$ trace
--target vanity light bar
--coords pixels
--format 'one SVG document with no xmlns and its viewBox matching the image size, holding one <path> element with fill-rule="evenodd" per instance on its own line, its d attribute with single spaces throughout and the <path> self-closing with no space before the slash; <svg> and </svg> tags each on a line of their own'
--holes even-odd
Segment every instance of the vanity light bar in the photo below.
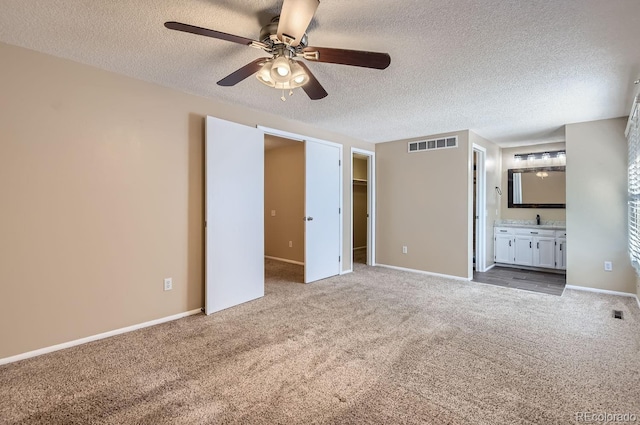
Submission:
<svg viewBox="0 0 640 425">
<path fill-rule="evenodd" d="M 514 157 L 515 161 L 526 160 L 550 159 L 553 158 L 566 158 L 566 153 L 563 149 L 558 151 L 554 151 L 542 152 L 523 154 L 515 154 Z"/>
</svg>

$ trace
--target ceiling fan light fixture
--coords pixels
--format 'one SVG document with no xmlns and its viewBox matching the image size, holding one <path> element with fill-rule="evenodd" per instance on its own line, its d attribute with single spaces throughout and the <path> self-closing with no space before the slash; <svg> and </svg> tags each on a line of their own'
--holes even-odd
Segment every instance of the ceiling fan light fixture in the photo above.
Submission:
<svg viewBox="0 0 640 425">
<path fill-rule="evenodd" d="M 309 77 L 301 65 L 296 62 L 298 61 L 291 60 L 290 65 L 291 72 L 290 83 L 289 83 L 292 88 L 296 88 L 304 85 L 309 81 Z"/>
<path fill-rule="evenodd" d="M 264 64 L 260 70 L 256 74 L 256 78 L 262 83 L 270 87 L 275 87 L 275 83 L 271 77 L 272 60 L 268 59 Z"/>
<path fill-rule="evenodd" d="M 280 56 L 274 60 L 271 66 L 271 79 L 278 83 L 283 83 L 289 80 L 289 76 L 291 73 L 291 67 L 289 63 L 289 59 L 284 56 Z"/>
</svg>

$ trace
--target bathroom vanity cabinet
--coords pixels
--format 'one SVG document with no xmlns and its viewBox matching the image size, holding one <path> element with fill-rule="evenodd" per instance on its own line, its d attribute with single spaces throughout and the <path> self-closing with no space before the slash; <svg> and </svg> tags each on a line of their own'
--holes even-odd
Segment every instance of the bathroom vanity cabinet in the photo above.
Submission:
<svg viewBox="0 0 640 425">
<path fill-rule="evenodd" d="M 494 261 L 498 263 L 548 269 L 566 269 L 566 229 L 547 228 L 543 226 L 513 227 L 501 226 L 494 228 Z"/>
</svg>

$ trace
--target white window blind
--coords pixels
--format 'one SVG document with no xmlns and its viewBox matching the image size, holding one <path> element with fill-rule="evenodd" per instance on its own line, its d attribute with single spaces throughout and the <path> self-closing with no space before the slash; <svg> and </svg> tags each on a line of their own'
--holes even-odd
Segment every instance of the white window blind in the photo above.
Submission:
<svg viewBox="0 0 640 425">
<path fill-rule="evenodd" d="M 638 105 L 640 98 L 640 94 L 635 100 L 631 113 L 627 133 L 629 151 L 628 162 L 628 231 L 629 245 L 629 252 L 632 264 L 640 276 L 640 136 L 639 109 Z"/>
</svg>

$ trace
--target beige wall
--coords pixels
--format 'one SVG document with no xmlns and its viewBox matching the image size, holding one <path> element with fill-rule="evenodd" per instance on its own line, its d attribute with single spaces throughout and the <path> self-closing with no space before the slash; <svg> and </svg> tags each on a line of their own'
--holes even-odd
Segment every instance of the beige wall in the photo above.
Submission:
<svg viewBox="0 0 640 425">
<path fill-rule="evenodd" d="M 429 138 L 457 135 L 459 147 L 414 153 L 407 153 L 407 143 L 415 139 L 376 144 L 377 188 L 377 242 L 377 263 L 468 278 L 469 269 L 469 235 L 470 231 L 469 208 L 469 131 L 463 131 L 442 135 L 429 136 Z M 408 246 L 408 254 L 402 254 L 402 246 Z"/>
<path fill-rule="evenodd" d="M 485 230 L 486 234 L 486 255 L 485 268 L 494 264 L 494 249 L 493 228 L 495 220 L 499 218 L 500 197 L 494 187 L 500 187 L 501 171 L 501 150 L 496 144 L 470 131 L 469 134 L 469 143 L 471 147 L 475 144 L 483 147 L 486 151 L 485 160 L 486 182 L 486 226 Z M 470 234 L 469 239 L 470 249 L 472 249 L 473 235 Z M 474 159 L 470 157 L 470 162 Z M 471 148 L 470 154 L 473 153 Z M 472 226 L 471 222 L 468 226 Z"/>
<path fill-rule="evenodd" d="M 503 194 L 501 197 L 501 219 L 531 220 L 535 220 L 538 213 L 542 220 L 566 221 L 566 209 L 560 209 L 508 208 L 508 169 L 521 168 L 530 168 L 535 166 L 530 166 L 514 161 L 514 154 L 531 153 L 560 150 L 566 149 L 565 142 L 542 144 L 512 148 L 506 148 L 502 149 L 502 170 L 501 189 Z M 536 167 L 545 165 L 535 165 Z M 546 164 L 549 165 L 557 165 L 555 164 Z"/>
<path fill-rule="evenodd" d="M 567 284 L 631 293 L 635 293 L 635 272 L 631 266 L 627 250 L 627 145 L 624 133 L 627 118 L 614 119 L 566 125 L 567 176 Z M 604 272 L 604 261 L 613 261 L 613 272 Z"/>
<path fill-rule="evenodd" d="M 351 204 L 351 146 L 372 151 L 373 145 L 277 116 L 199 97 L 13 46 L 0 43 L 0 60 L 3 72 L 0 81 L 0 192 L 2 196 L 0 223 L 0 358 L 203 307 L 203 142 L 204 116 L 209 115 L 251 126 L 262 125 L 343 144 L 344 213 L 343 218 L 343 270 L 350 270 Z M 163 277 L 173 277 L 175 289 L 166 292 L 162 290 Z"/>
<path fill-rule="evenodd" d="M 304 143 L 298 142 L 294 142 L 289 146 L 276 148 L 265 151 L 265 255 L 304 263 L 304 224 L 302 220 L 304 216 L 305 194 L 305 158 Z M 275 217 L 271 212 L 275 210 Z M 293 246 L 289 247 L 290 240 Z"/>
<path fill-rule="evenodd" d="M 360 182 L 354 182 L 353 187 L 353 244 L 354 248 L 367 247 L 367 185 Z M 353 163 L 354 169 L 353 173 L 354 179 L 367 180 L 367 159 L 354 158 Z"/>
<path fill-rule="evenodd" d="M 368 174 L 367 159 L 359 158 L 354 155 L 353 164 L 353 178 L 361 180 L 367 180 Z"/>
</svg>

